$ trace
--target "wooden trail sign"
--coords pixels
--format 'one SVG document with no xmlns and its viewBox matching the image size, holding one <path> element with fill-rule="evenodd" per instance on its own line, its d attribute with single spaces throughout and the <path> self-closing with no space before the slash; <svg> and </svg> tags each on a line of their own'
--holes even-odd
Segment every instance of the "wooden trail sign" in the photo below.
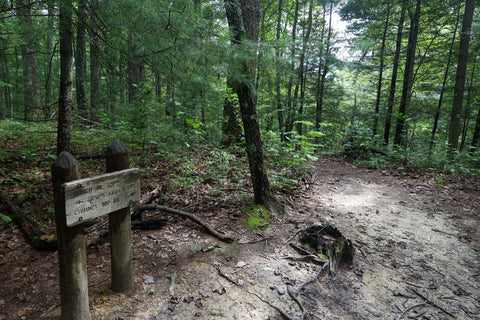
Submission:
<svg viewBox="0 0 480 320">
<path fill-rule="evenodd" d="M 140 173 L 138 168 L 134 168 L 114 172 L 90 178 L 80 179 L 62 184 L 61 189 L 65 196 L 65 201 L 66 223 L 70 227 L 121 209 L 128 207 L 132 204 L 140 200 Z"/>
<path fill-rule="evenodd" d="M 109 227 L 112 277 L 112 290 L 116 292 L 125 293 L 131 292 L 134 287 L 133 279 L 130 204 L 140 201 L 140 176 L 139 169 L 129 169 L 128 149 L 120 140 L 114 140 L 108 146 L 106 156 L 106 166 L 109 173 L 91 178 L 80 179 L 80 166 L 78 162 L 70 153 L 62 151 L 57 158 L 52 168 L 52 180 L 54 191 L 55 210 L 57 234 L 61 307 L 61 320 L 90 320 L 86 253 L 83 222 L 107 214 L 109 215 Z"/>
</svg>

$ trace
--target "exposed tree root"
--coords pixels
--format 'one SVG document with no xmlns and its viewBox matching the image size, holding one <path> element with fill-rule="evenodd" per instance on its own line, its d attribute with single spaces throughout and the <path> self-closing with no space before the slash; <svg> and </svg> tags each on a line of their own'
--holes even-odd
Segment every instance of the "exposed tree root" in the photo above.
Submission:
<svg viewBox="0 0 480 320">
<path fill-rule="evenodd" d="M 205 228 L 210 234 L 223 241 L 230 243 L 234 241 L 234 239 L 221 233 L 217 231 L 211 227 L 204 221 L 198 217 L 193 214 L 161 205 L 155 204 L 146 204 L 135 207 L 134 211 L 155 210 L 159 210 L 175 214 L 186 217 L 190 219 L 194 222 Z"/>
</svg>

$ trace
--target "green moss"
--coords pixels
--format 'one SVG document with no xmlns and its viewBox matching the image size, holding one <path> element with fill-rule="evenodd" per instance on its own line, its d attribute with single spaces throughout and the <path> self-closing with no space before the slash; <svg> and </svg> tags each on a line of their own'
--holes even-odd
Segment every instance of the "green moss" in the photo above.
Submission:
<svg viewBox="0 0 480 320">
<path fill-rule="evenodd" d="M 246 214 L 249 218 L 244 219 L 244 222 L 249 228 L 254 229 L 259 228 L 263 230 L 267 228 L 270 221 L 271 216 L 268 211 L 264 206 L 260 205 L 253 205 L 246 208 L 242 209 L 242 212 Z"/>
</svg>

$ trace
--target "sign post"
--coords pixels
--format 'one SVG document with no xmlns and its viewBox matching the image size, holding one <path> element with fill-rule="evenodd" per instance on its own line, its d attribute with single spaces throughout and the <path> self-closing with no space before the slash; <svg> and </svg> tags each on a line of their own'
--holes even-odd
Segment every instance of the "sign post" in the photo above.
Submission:
<svg viewBox="0 0 480 320">
<path fill-rule="evenodd" d="M 69 152 L 61 152 L 54 164 L 52 168 L 52 179 L 54 190 L 54 195 L 57 239 L 58 247 L 59 271 L 61 306 L 61 320 L 90 320 L 89 304 L 88 299 L 88 285 L 85 242 L 84 237 L 84 225 L 80 224 L 72 227 L 67 226 L 66 219 L 65 194 L 60 190 L 63 183 L 80 178 L 80 164 Z"/>
<path fill-rule="evenodd" d="M 112 274 L 112 290 L 122 293 L 127 293 L 133 290 L 132 252 L 130 205 L 140 200 L 140 173 L 138 169 L 129 169 L 128 151 L 125 145 L 117 139 L 109 144 L 106 157 L 107 163 L 107 169 L 109 173 L 91 178 L 80 179 L 78 161 L 68 152 L 61 152 L 52 168 L 52 180 L 54 188 L 55 209 L 60 272 L 60 292 L 61 298 L 62 320 L 90 320 L 88 297 L 88 284 L 85 241 L 84 236 L 84 222 L 106 214 L 109 214 L 109 227 Z"/>
</svg>

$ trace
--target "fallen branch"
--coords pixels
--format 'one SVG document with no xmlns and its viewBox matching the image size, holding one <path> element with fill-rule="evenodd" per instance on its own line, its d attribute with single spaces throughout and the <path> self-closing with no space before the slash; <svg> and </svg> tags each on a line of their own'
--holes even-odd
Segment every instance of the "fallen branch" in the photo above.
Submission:
<svg viewBox="0 0 480 320">
<path fill-rule="evenodd" d="M 235 240 L 219 232 L 211 227 L 204 221 L 198 217 L 193 214 L 183 211 L 171 208 L 153 203 L 149 203 L 151 204 L 146 204 L 135 207 L 135 211 L 142 210 L 160 210 L 180 215 L 181 216 L 186 217 L 205 228 L 210 234 L 223 241 L 228 242 L 232 242 Z"/>
<path fill-rule="evenodd" d="M 38 250 L 44 250 L 53 251 L 57 249 L 57 243 L 56 238 L 54 233 L 50 234 L 46 234 L 41 231 L 36 222 L 32 221 L 27 215 L 16 203 L 9 199 L 8 195 L 4 193 L 0 189 L 0 205 L 3 205 L 6 209 L 5 211 L 15 224 L 17 224 L 20 229 L 32 246 L 34 248 Z"/>
<path fill-rule="evenodd" d="M 221 240 L 229 243 L 234 241 L 234 239 L 219 232 L 212 228 L 208 224 L 198 217 L 190 213 L 176 209 L 175 209 L 161 205 L 155 204 L 143 204 L 145 205 L 140 205 L 134 208 L 135 211 L 154 210 L 159 210 L 175 214 L 186 217 L 205 228 L 209 233 Z"/>
<path fill-rule="evenodd" d="M 145 195 L 142 198 L 139 202 L 140 205 L 148 204 L 149 203 L 155 198 L 159 196 L 160 192 L 160 186 L 157 186 L 155 189 L 149 192 Z"/>
</svg>

